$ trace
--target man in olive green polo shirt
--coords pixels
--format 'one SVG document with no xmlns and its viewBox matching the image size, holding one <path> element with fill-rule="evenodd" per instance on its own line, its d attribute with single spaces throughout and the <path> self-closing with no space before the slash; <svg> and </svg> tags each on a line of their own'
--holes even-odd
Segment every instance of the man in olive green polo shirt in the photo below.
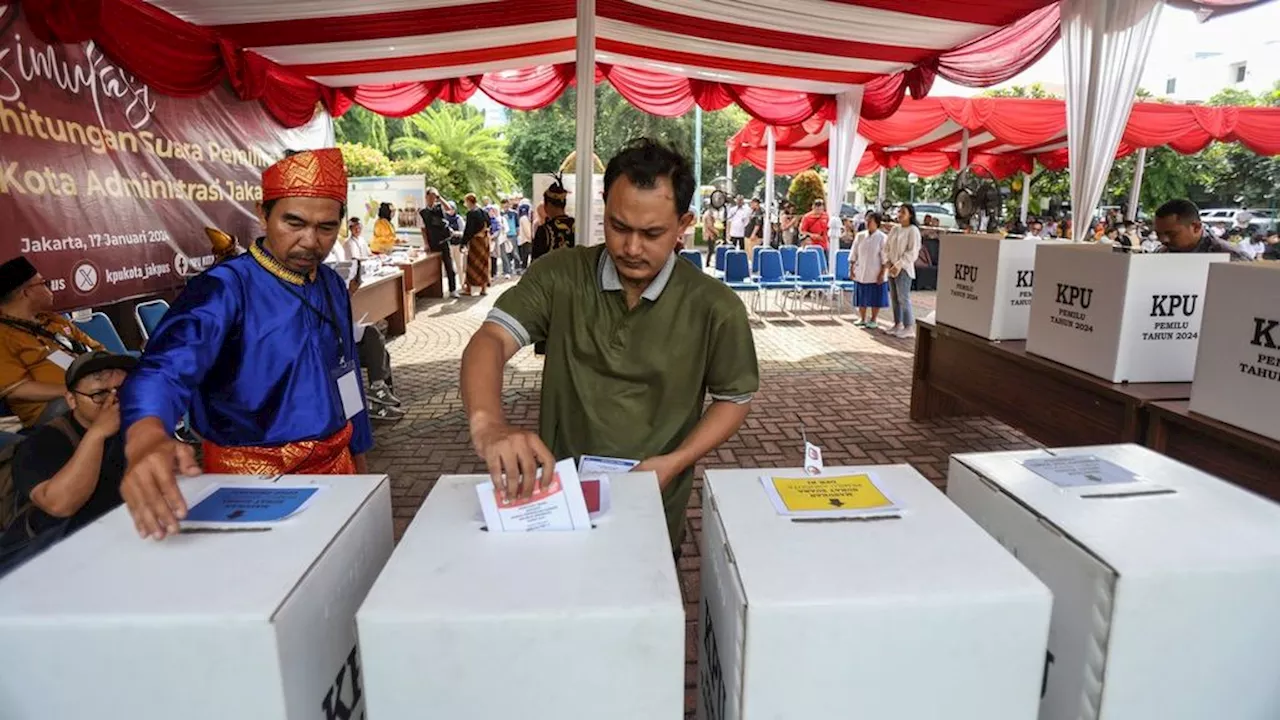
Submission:
<svg viewBox="0 0 1280 720">
<path fill-rule="evenodd" d="M 688 160 L 651 140 L 637 140 L 610 161 L 605 174 L 605 246 L 558 249 L 533 263 L 518 285 L 503 294 L 462 355 L 462 389 L 475 449 L 485 460 L 496 485 L 512 496 L 531 494 L 538 467 L 550 478 L 554 461 L 588 454 L 642 460 L 636 469 L 656 472 L 661 487 L 672 544 L 678 549 L 696 462 L 738 432 L 760 383 L 752 333 L 743 304 L 731 290 L 690 263 L 678 261 L 673 248 L 695 218 L 689 210 L 695 184 Z M 504 364 L 523 346 L 545 340 L 547 344 L 538 435 L 510 426 L 504 416 L 501 397 Z"/>
</svg>

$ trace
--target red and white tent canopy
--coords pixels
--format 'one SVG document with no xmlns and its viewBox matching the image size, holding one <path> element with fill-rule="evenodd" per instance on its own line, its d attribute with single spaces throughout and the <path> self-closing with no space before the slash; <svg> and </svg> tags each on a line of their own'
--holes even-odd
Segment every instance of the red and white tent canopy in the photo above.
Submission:
<svg viewBox="0 0 1280 720">
<path fill-rule="evenodd" d="M 869 175 L 884 167 L 898 167 L 928 178 L 959 167 L 964 132 L 968 130 L 969 163 L 983 165 L 1000 179 L 1016 172 L 1030 172 L 1036 162 L 1052 171 L 1067 168 L 1067 120 L 1064 100 L 1044 99 L 990 98 L 928 98 L 904 101 L 894 116 L 881 120 L 863 120 L 857 129 L 870 143 L 858 166 L 857 175 Z M 1116 157 L 1124 157 L 1140 148 L 1166 145 L 1184 154 L 1199 152 L 1212 141 L 1239 142 L 1261 155 L 1280 155 L 1280 107 L 1213 107 L 1137 102 L 1131 113 Z M 828 125 L 815 118 L 795 126 L 774 128 L 776 147 L 775 170 L 789 175 L 828 162 Z M 729 141 L 731 161 L 767 167 L 766 124 L 754 119 Z"/>
<path fill-rule="evenodd" d="M 110 57 L 161 93 L 190 96 L 227 79 L 245 99 L 261 99 L 286 126 L 305 122 L 318 101 L 336 116 L 355 102 L 385 115 L 411 115 L 437 98 L 460 102 L 478 90 L 509 106 L 528 110 L 551 103 L 573 80 L 576 4 L 574 0 L 493 0 L 487 3 L 445 0 L 0 0 L 20 5 L 41 39 L 74 42 L 94 40 Z M 597 80 L 607 80 L 640 108 L 663 115 L 682 114 L 696 104 L 712 110 L 734 102 L 770 122 L 796 123 L 817 114 L 833 118 L 834 95 L 854 85 L 867 85 L 862 110 L 865 117 L 889 116 L 907 91 L 923 97 L 936 75 L 973 86 L 1003 81 L 1039 58 L 1058 38 L 1058 8 L 1054 0 L 912 0 L 792 0 L 781 6 L 771 0 L 596 0 Z"/>
</svg>

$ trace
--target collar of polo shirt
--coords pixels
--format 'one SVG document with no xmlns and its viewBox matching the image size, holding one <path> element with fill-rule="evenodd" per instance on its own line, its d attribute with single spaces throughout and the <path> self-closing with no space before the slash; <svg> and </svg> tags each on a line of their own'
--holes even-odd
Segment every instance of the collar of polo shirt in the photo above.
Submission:
<svg viewBox="0 0 1280 720">
<path fill-rule="evenodd" d="M 606 292 L 618 292 L 623 289 L 617 267 L 607 249 L 601 253 L 599 264 L 599 277 L 602 290 Z M 674 251 L 668 257 L 663 267 L 640 297 L 651 302 L 656 302 L 666 287 L 674 270 L 676 259 Z"/>
</svg>

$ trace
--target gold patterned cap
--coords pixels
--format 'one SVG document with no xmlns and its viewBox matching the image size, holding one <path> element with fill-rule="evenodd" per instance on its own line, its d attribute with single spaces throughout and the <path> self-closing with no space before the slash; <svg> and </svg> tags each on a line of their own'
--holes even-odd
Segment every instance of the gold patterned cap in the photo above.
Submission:
<svg viewBox="0 0 1280 720">
<path fill-rule="evenodd" d="M 347 198 L 347 173 L 340 150 L 332 148 L 299 152 L 285 158 L 265 170 L 262 177 L 263 197 L 264 202 L 290 197 L 308 197 L 333 199 L 345 205 Z"/>
</svg>

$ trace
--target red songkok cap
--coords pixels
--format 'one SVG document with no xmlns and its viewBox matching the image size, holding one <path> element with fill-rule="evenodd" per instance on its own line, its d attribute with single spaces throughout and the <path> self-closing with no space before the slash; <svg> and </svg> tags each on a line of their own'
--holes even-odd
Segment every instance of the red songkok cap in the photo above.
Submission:
<svg viewBox="0 0 1280 720">
<path fill-rule="evenodd" d="M 292 197 L 329 198 L 345 204 L 347 199 L 347 173 L 340 150 L 331 148 L 300 152 L 283 159 L 265 170 L 262 176 L 263 202 Z"/>
</svg>

